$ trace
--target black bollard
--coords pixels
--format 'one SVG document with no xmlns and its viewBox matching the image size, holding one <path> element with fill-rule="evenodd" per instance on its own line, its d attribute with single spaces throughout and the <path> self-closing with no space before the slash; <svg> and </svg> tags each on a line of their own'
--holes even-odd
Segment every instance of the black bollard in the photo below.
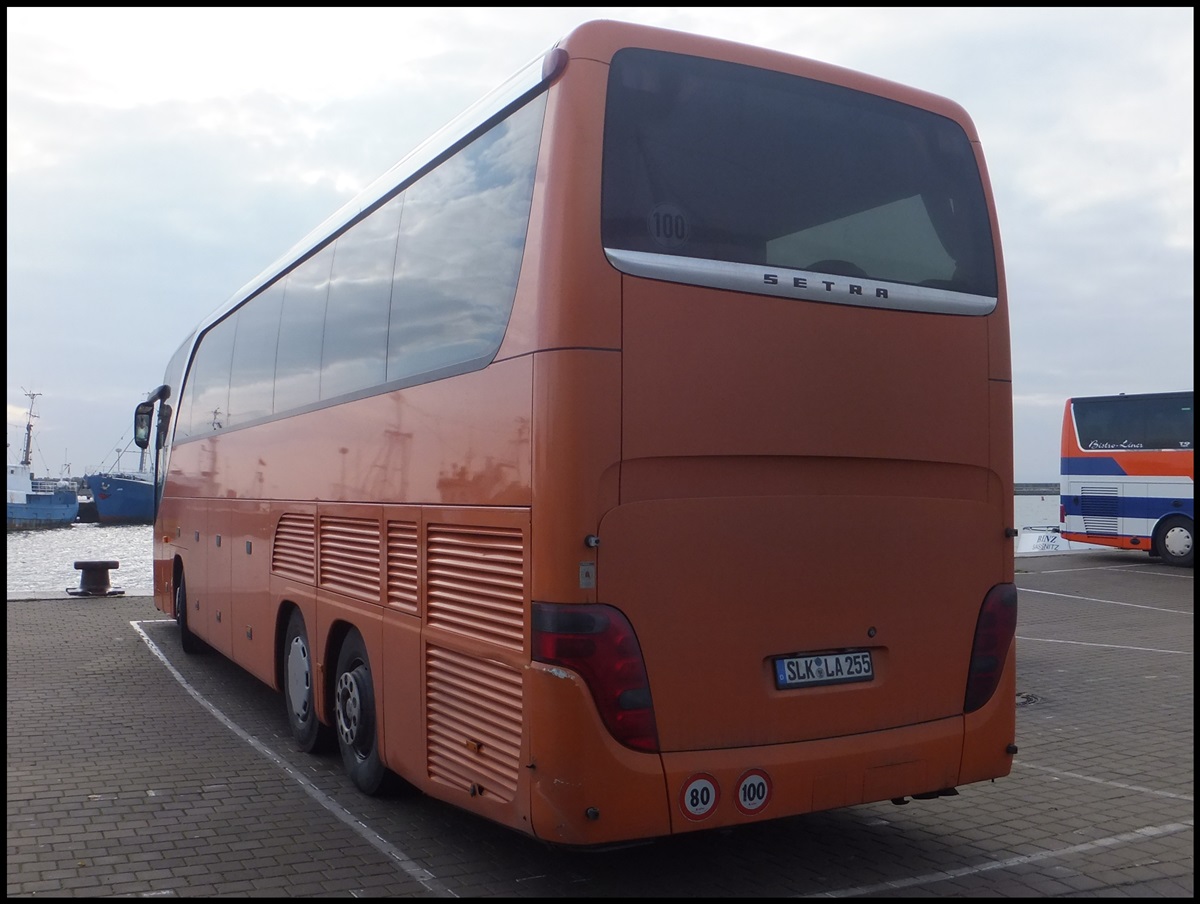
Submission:
<svg viewBox="0 0 1200 904">
<path fill-rule="evenodd" d="M 77 589 L 67 588 L 67 594 L 78 596 L 115 596 L 125 594 L 122 588 L 110 586 L 109 570 L 119 568 L 119 562 L 115 560 L 105 560 L 95 561 L 84 560 L 74 562 L 74 568 L 81 570 L 80 585 Z"/>
</svg>

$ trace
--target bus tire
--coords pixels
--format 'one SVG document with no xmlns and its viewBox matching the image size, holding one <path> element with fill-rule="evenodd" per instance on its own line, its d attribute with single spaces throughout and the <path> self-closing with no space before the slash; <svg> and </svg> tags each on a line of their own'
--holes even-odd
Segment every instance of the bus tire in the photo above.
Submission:
<svg viewBox="0 0 1200 904">
<path fill-rule="evenodd" d="M 181 573 L 175 591 L 175 618 L 179 626 L 181 647 L 184 652 L 188 654 L 201 653 L 206 645 L 188 628 L 188 602 L 184 575 Z"/>
<path fill-rule="evenodd" d="M 345 770 L 357 788 L 368 795 L 375 795 L 381 790 L 387 771 L 379 756 L 375 700 L 372 675 L 364 641 L 356 629 L 351 629 L 343 642 L 338 658 L 335 689 L 335 723 L 339 746 Z"/>
<path fill-rule="evenodd" d="M 1182 515 L 1173 515 L 1163 520 L 1160 526 L 1153 545 L 1159 552 L 1164 563 L 1178 567 L 1194 567 L 1194 521 Z"/>
<path fill-rule="evenodd" d="M 303 615 L 299 609 L 292 609 L 284 638 L 282 680 L 284 706 L 294 741 L 298 749 L 304 752 L 313 752 L 326 747 L 329 729 L 320 722 L 316 712 L 313 658 Z"/>
</svg>

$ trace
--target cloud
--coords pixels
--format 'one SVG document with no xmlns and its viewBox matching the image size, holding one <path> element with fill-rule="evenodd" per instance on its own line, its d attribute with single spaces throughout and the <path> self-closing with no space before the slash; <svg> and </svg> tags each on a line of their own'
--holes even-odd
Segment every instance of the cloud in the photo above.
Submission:
<svg viewBox="0 0 1200 904">
<path fill-rule="evenodd" d="M 971 114 L 983 142 L 998 208 L 1011 301 L 1018 480 L 1041 481 L 1057 474 L 1057 419 L 1067 395 L 1189 388 L 1193 375 L 1194 121 L 1194 12 L 1189 8 L 656 8 L 652 7 L 332 9 L 101 9 L 8 8 L 8 396 L 11 446 L 24 423 L 22 386 L 41 392 L 37 436 L 43 448 L 71 456 L 76 474 L 110 457 L 137 401 L 160 380 L 166 361 L 194 324 L 422 140 L 585 18 L 629 19 L 736 40 L 845 66 L 953 98 Z"/>
</svg>

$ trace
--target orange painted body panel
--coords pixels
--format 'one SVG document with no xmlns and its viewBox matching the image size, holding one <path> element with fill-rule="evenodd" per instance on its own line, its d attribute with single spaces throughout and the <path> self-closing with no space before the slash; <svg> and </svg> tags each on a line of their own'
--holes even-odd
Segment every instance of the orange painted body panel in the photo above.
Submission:
<svg viewBox="0 0 1200 904">
<path fill-rule="evenodd" d="M 528 505 L 530 501 L 530 449 L 529 440 L 531 360 L 526 356 L 448 381 L 437 381 L 255 426 L 173 446 L 168 475 L 172 495 L 199 498 L 439 504 Z"/>
<path fill-rule="evenodd" d="M 1000 681 L 991 699 L 980 709 L 964 716 L 964 738 L 961 770 L 958 777 L 958 784 L 967 784 L 1006 776 L 1010 774 L 1015 750 L 1016 715 L 1015 710 L 1018 639 L 1014 638 L 1009 648 Z"/>
<path fill-rule="evenodd" d="M 603 133 L 603 116 L 608 68 L 590 59 L 571 59 L 567 73 L 551 91 L 548 103 L 529 231 L 537 239 L 526 244 L 514 307 L 497 360 L 543 349 L 567 348 L 618 349 L 621 337 L 620 274 L 607 263 L 600 240 L 600 186 Z"/>
<path fill-rule="evenodd" d="M 531 793 L 529 829 L 541 840 L 570 845 L 596 845 L 670 834 L 671 821 L 661 758 L 656 754 L 635 752 L 615 741 L 604 728 L 584 684 L 576 673 L 533 663 L 525 676 L 529 697 L 539 703 L 529 711 L 528 733 L 534 754 L 530 761 Z M 598 818 L 587 818 L 589 807 L 598 810 Z"/>
<path fill-rule="evenodd" d="M 853 70 L 764 48 L 733 43 L 720 39 L 656 28 L 638 27 L 636 36 L 632 36 L 630 26 L 611 21 L 596 21 L 583 24 L 562 40 L 559 46 L 567 50 L 573 63 L 581 58 L 607 63 L 616 51 L 628 46 L 647 47 L 669 52 L 724 60 L 830 82 L 927 109 L 960 122 L 971 140 L 979 140 L 967 112 L 957 103 L 946 98 Z"/>
<path fill-rule="evenodd" d="M 987 539 L 1004 531 L 992 507 L 976 501 L 838 493 L 830 486 L 825 495 L 729 495 L 625 504 L 605 516 L 598 576 L 601 598 L 622 610 L 638 630 L 653 695 L 663 751 L 731 748 L 815 740 L 943 719 L 962 712 L 970 650 L 979 607 L 999 572 L 1000 554 Z M 871 650 L 875 669 L 874 681 L 783 691 L 775 690 L 772 659 L 779 655 L 844 650 Z M 913 548 L 920 543 L 874 541 L 876 524 L 903 525 L 912 536 L 933 538 L 954 523 L 957 553 L 946 561 L 931 561 L 945 549 L 932 541 L 927 555 Z M 841 551 L 869 542 L 871 567 L 857 567 Z"/>
<path fill-rule="evenodd" d="M 749 296 L 630 278 L 624 284 L 624 460 L 685 455 L 801 455 L 811 458 L 936 462 L 990 468 L 992 438 L 987 428 L 990 408 L 988 372 L 981 351 L 987 347 L 991 319 L 881 310 Z"/>
<path fill-rule="evenodd" d="M 980 604 L 992 585 L 1013 580 L 1011 402 L 1007 312 L 1002 298 L 994 315 L 977 317 L 881 310 L 734 293 L 623 276 L 607 262 L 600 240 L 600 175 L 608 60 L 632 32 L 616 23 L 590 23 L 563 39 L 571 60 L 548 97 L 529 231 L 511 319 L 495 360 L 485 369 L 174 445 L 155 538 L 155 605 L 170 613 L 178 570 L 187 574 L 190 623 L 196 633 L 273 687 L 280 688 L 280 647 L 289 612 L 300 609 L 311 637 L 320 719 L 330 722 L 338 650 L 349 626 L 362 633 L 375 680 L 380 748 L 387 766 L 428 794 L 553 843 L 602 844 L 728 825 L 940 789 L 1008 773 L 1014 731 L 1015 651 L 1011 649 L 996 697 L 975 714 L 962 715 L 968 656 Z M 535 603 L 607 603 L 629 617 L 644 654 L 663 753 L 634 752 L 609 735 L 579 674 L 532 661 L 530 618 Z M 871 77 L 772 52 L 656 30 L 638 31 L 638 42 L 836 81 L 952 116 L 975 139 L 970 119 L 952 102 Z M 871 649 L 875 681 L 787 691 L 774 688 L 771 660 L 776 655 L 840 649 Z M 712 813 L 691 819 L 679 805 L 684 785 L 696 772 L 713 776 L 725 796 Z M 772 799 L 756 813 L 733 805 L 736 781 L 753 768 L 769 773 Z M 952 556 L 938 539 L 947 531 L 956 539 Z"/>
</svg>

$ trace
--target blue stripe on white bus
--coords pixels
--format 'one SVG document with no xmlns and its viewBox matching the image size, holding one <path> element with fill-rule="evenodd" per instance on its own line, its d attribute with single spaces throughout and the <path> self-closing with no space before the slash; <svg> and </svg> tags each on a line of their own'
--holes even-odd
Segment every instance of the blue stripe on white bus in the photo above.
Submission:
<svg viewBox="0 0 1200 904">
<path fill-rule="evenodd" d="M 1183 514 L 1194 519 L 1194 499 L 1189 497 L 1115 496 L 1086 496 L 1074 495 L 1061 497 L 1064 513 L 1068 516 L 1084 516 L 1084 502 L 1088 503 L 1087 517 L 1114 517 L 1120 519 L 1145 519 L 1154 521 L 1169 514 Z"/>
<path fill-rule="evenodd" d="M 1081 457 L 1072 456 L 1062 458 L 1060 464 L 1060 472 L 1064 475 L 1095 476 L 1128 476 L 1140 479 L 1156 479 L 1152 476 L 1142 475 L 1128 475 L 1116 459 L 1109 457 Z M 1179 480 L 1182 476 L 1170 476 L 1170 480 Z"/>
</svg>

